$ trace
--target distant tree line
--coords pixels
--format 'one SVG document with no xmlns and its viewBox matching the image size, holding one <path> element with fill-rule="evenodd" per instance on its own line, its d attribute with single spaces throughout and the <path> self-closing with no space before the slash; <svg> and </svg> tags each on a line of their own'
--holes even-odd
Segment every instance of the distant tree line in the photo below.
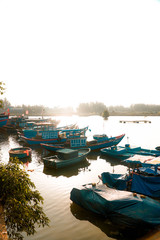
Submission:
<svg viewBox="0 0 160 240">
<path fill-rule="evenodd" d="M 102 103 L 97 102 L 93 103 L 95 102 L 91 102 L 89 103 L 82 103 L 78 106 L 77 111 L 78 114 L 89 114 L 94 115 L 94 114 L 98 115 L 102 115 L 103 112 L 107 110 L 107 107 Z"/>
<path fill-rule="evenodd" d="M 14 107 L 11 104 L 7 99 L 3 99 L 3 109 L 8 109 L 9 107 L 11 115 L 25 114 L 39 116 L 46 115 L 50 116 L 59 115 L 71 115 L 75 114 L 82 115 L 99 115 L 104 116 L 102 115 L 108 116 L 129 115 L 160 115 L 160 105 L 150 104 L 133 104 L 129 107 L 125 107 L 121 105 L 107 107 L 104 103 L 99 102 L 81 103 L 79 105 L 76 110 L 71 107 L 67 107 L 67 108 L 56 106 L 52 108 L 41 105 L 21 105 Z"/>
<path fill-rule="evenodd" d="M 150 104 L 134 104 L 129 107 L 119 106 L 110 106 L 108 109 L 108 110 L 111 116 L 112 115 L 143 115 L 158 115 L 159 117 L 160 113 L 160 105 Z"/>
</svg>

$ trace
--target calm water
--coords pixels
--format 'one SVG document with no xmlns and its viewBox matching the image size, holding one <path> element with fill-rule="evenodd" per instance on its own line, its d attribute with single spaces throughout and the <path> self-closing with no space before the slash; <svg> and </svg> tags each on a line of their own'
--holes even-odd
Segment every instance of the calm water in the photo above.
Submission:
<svg viewBox="0 0 160 240">
<path fill-rule="evenodd" d="M 35 183 L 36 187 L 44 198 L 44 210 L 50 221 L 50 227 L 40 228 L 37 229 L 37 233 L 33 236 L 24 236 L 25 240 L 72 240 L 97 240 L 120 239 L 124 239 L 114 225 L 78 207 L 70 201 L 70 192 L 73 187 L 79 187 L 83 184 L 88 183 L 98 182 L 99 180 L 98 176 L 104 171 L 108 171 L 112 173 L 124 173 L 128 170 L 125 166 L 115 163 L 110 159 L 104 159 L 98 154 L 94 154 L 88 157 L 88 161 L 69 169 L 57 171 L 44 171 L 42 157 L 44 153 L 41 149 L 32 149 L 32 158 L 30 163 L 26 165 L 26 169 L 35 170 L 32 172 L 28 172 L 32 181 Z M 60 124 L 62 126 L 67 124 L 76 123 L 81 127 L 88 125 L 91 131 L 88 131 L 88 138 L 92 138 L 93 134 L 105 133 L 109 136 L 115 136 L 123 133 L 127 134 L 120 144 L 123 145 L 129 143 L 133 146 L 139 146 L 153 149 L 160 144 L 159 124 L 160 118 L 156 117 L 109 117 L 108 121 L 98 116 L 82 117 L 72 116 L 74 117 L 56 117 L 61 121 Z M 22 146 L 15 135 L 7 135 L 1 134 L 0 141 L 0 160 L 7 163 L 9 159 L 9 149 L 15 147 Z M 142 119 L 150 120 L 152 123 L 120 123 L 120 120 L 133 120 L 135 119 L 144 120 Z M 131 237 L 126 238 L 131 240 Z"/>
</svg>

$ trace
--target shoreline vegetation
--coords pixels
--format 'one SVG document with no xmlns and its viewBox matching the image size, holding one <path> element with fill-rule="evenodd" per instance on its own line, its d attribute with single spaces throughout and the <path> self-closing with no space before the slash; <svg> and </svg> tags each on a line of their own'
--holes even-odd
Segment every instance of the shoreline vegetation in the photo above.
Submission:
<svg viewBox="0 0 160 240">
<path fill-rule="evenodd" d="M 74 115 L 83 116 L 88 116 L 97 115 L 105 117 L 114 116 L 160 116 L 160 105 L 155 105 L 153 104 L 149 105 L 138 103 L 140 104 L 132 104 L 131 106 L 127 107 L 116 105 L 118 106 L 107 106 L 103 103 L 99 102 L 81 103 L 79 105 L 75 110 L 73 107 L 61 107 L 59 106 L 49 107 L 41 105 L 35 105 L 33 106 L 29 105 L 25 105 L 13 106 L 5 99 L 3 102 L 3 111 L 9 110 L 11 116 L 18 115 L 41 116 L 70 116 Z"/>
<path fill-rule="evenodd" d="M 93 116 L 97 115 L 102 116 L 102 114 L 92 113 L 80 113 L 82 114 L 75 113 L 71 113 L 64 112 L 60 113 L 56 113 L 48 114 L 43 114 L 43 115 L 39 113 L 31 114 L 23 114 L 26 116 L 47 116 L 45 117 L 54 116 L 75 116 L 73 115 L 82 116 Z M 146 113 L 142 112 L 138 113 L 134 112 L 130 113 L 117 112 L 115 113 L 109 113 L 109 116 L 107 117 L 112 116 L 142 116 L 146 117 L 151 116 L 160 116 L 160 113 L 148 113 L 150 112 Z M 20 113 L 18 112 L 12 113 L 11 111 L 10 116 L 20 115 Z"/>
<path fill-rule="evenodd" d="M 49 226 L 50 219 L 46 215 L 43 210 L 43 206 L 44 200 L 36 188 L 35 184 L 31 181 L 28 173 L 21 166 L 22 162 L 16 158 L 10 158 L 8 163 L 6 164 L 1 163 L 0 166 L 0 239 L 5 240 L 11 239 L 20 240 L 24 239 L 22 233 L 26 233 L 28 235 L 34 235 L 36 232 L 36 225 L 39 227 Z"/>
</svg>

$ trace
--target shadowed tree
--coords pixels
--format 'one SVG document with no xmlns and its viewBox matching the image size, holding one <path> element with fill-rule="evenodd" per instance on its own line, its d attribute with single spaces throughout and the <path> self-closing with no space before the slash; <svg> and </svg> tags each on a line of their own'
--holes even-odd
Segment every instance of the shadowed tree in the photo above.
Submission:
<svg viewBox="0 0 160 240">
<path fill-rule="evenodd" d="M 29 176 L 25 170 L 21 167 L 20 162 L 16 159 L 10 159 L 9 164 L 0 164 L 0 195 L 1 203 L 4 207 L 5 219 L 8 235 L 13 239 L 22 240 L 23 238 L 22 232 L 24 232 L 28 235 L 33 235 L 36 231 L 36 225 L 39 227 L 49 226 L 49 220 L 43 211 L 42 206 L 44 200 L 40 194 L 35 188 L 34 183 L 30 180 Z"/>
<path fill-rule="evenodd" d="M 5 84 L 2 82 L 0 82 L 0 95 L 3 95 L 5 90 Z M 3 100 L 0 99 L 0 108 L 4 107 L 3 106 Z"/>
</svg>

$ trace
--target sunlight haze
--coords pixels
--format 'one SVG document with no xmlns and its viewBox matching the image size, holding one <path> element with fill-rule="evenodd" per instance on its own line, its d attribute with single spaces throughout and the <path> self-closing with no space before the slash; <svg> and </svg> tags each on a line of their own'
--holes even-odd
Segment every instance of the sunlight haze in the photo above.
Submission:
<svg viewBox="0 0 160 240">
<path fill-rule="evenodd" d="M 110 1 L 80 0 L 64 0 L 57 1 L 51 0 L 17 0 L 13 1 L 9 0 L 0 0 L 0 81 L 6 82 L 6 92 L 4 96 L 13 105 L 41 105 L 53 107 L 56 106 L 71 106 L 75 107 L 84 102 L 103 102 L 106 106 L 117 105 L 129 106 L 138 103 L 153 104 L 160 104 L 159 91 L 160 72 L 159 68 L 160 64 L 160 33 L 159 29 L 160 17 L 160 1 L 152 0 L 116 0 Z"/>
</svg>

